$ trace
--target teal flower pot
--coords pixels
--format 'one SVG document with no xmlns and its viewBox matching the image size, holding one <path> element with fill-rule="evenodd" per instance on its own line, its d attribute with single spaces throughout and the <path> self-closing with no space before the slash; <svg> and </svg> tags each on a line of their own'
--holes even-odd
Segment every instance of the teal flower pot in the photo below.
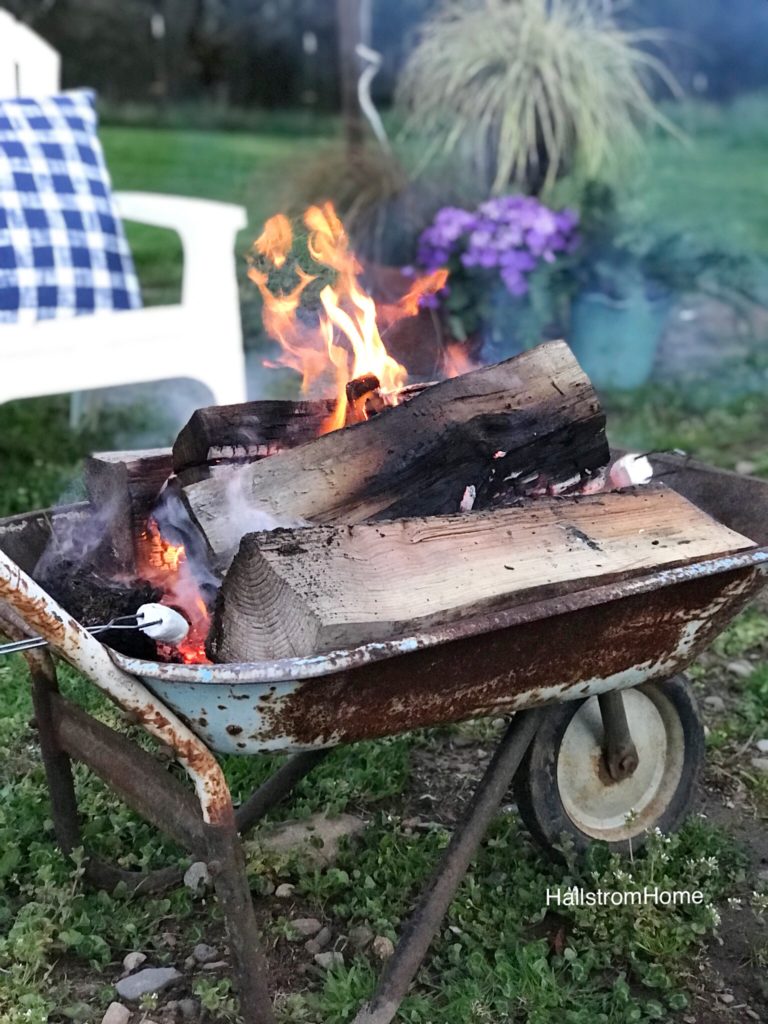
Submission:
<svg viewBox="0 0 768 1024">
<path fill-rule="evenodd" d="M 647 382 L 652 371 L 658 346 L 672 303 L 668 295 L 652 297 L 641 287 L 621 299 L 614 299 L 599 292 L 584 292 L 573 300 L 568 342 L 578 361 L 597 388 L 628 390 L 636 388 Z"/>
</svg>

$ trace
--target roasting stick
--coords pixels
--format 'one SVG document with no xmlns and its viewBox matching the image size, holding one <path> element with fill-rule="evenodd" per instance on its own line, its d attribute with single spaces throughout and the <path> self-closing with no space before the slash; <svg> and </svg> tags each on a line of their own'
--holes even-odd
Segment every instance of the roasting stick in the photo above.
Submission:
<svg viewBox="0 0 768 1024">
<path fill-rule="evenodd" d="M 172 608 L 159 604 L 152 603 L 141 605 L 136 614 L 114 618 L 108 623 L 85 627 L 92 636 L 111 630 L 135 630 L 143 632 L 151 638 L 164 643 L 176 644 L 185 638 L 189 630 L 189 624 L 183 616 Z M 0 645 L 0 655 L 17 653 L 48 645 L 48 640 L 40 636 L 34 636 L 25 639 Z"/>
</svg>

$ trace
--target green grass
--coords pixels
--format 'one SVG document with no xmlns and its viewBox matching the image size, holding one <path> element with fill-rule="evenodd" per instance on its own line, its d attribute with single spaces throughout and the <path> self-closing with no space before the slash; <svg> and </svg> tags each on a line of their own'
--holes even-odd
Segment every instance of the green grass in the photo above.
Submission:
<svg viewBox="0 0 768 1024">
<path fill-rule="evenodd" d="M 538 853 L 510 813 L 497 818 L 482 852 L 465 879 L 424 968 L 398 1019 L 414 1024 L 428 1024 L 438 1018 L 470 1024 L 510 1021 L 550 1024 L 554 1014 L 569 1024 L 627 1024 L 666 1019 L 688 1005 L 686 987 L 690 961 L 718 925 L 717 903 L 733 892 L 743 870 L 743 855 L 725 833 L 695 818 L 676 837 L 651 838 L 648 853 L 630 864 L 596 848 L 588 860 L 555 865 Z M 20 658 L 0 666 L 0 1024 L 42 1024 L 70 1020 L 98 1022 L 111 996 L 110 984 L 126 951 L 141 948 L 157 963 L 179 962 L 200 938 L 212 936 L 211 905 L 198 905 L 184 888 L 162 896 L 133 898 L 124 893 L 97 893 L 82 884 L 82 855 L 67 859 L 55 847 L 40 761 L 28 724 L 31 708 Z M 395 938 L 414 896 L 434 865 L 449 836 L 442 828 L 413 832 L 388 805 L 405 786 L 411 744 L 439 742 L 424 736 L 340 749 L 295 793 L 298 812 L 353 809 L 372 819 L 359 844 L 345 848 L 335 866 L 327 870 L 265 852 L 256 841 L 246 844 L 252 880 L 292 881 L 306 910 L 332 923 L 336 934 L 364 922 L 377 933 Z M 76 778 L 88 846 L 130 868 L 177 862 L 179 851 L 111 797 L 103 786 L 79 769 Z M 376 966 L 366 955 L 348 956 L 345 965 L 311 981 L 297 981 L 282 998 L 281 1021 L 319 1024 L 350 1020 L 358 1003 L 370 993 Z M 567 907 L 546 915 L 547 888 L 641 888 L 645 885 L 701 888 L 706 901 L 696 908 L 624 908 L 603 914 Z M 225 768 L 235 793 L 256 783 L 274 766 L 275 758 L 225 759 Z M 117 713 L 70 670 L 63 671 L 64 691 L 113 726 Z M 226 981 L 196 980 L 194 989 L 222 1024 L 234 1019 Z M 285 918 L 267 921 L 267 946 L 285 943 Z M 98 983 L 84 1000 L 82 975 Z M 175 949 L 169 947 L 167 931 L 175 935 Z"/>
<path fill-rule="evenodd" d="M 678 388 L 658 385 L 650 386 L 638 392 L 607 396 L 605 404 L 608 420 L 608 431 L 611 442 L 619 446 L 641 451 L 681 449 L 693 457 L 729 469 L 744 461 L 752 462 L 754 474 L 768 476 L 768 405 L 763 395 L 743 395 L 719 402 L 715 394 L 717 382 L 710 386 L 686 392 Z"/>
<path fill-rule="evenodd" d="M 768 189 L 764 172 L 768 151 L 768 140 L 737 146 L 732 145 L 724 134 L 694 138 L 687 147 L 671 139 L 658 138 L 651 143 L 647 170 L 638 188 L 638 205 L 651 221 L 670 231 L 692 232 L 721 245 L 725 243 L 762 256 L 768 256 Z"/>
<path fill-rule="evenodd" d="M 140 190 L 211 199 L 244 205 L 248 211 L 249 227 L 240 237 L 238 246 L 243 255 L 265 220 L 287 202 L 290 195 L 290 179 L 313 153 L 327 144 L 327 136 L 305 138 L 294 136 L 135 127 L 120 127 L 105 125 L 100 133 L 115 189 Z M 174 232 L 130 223 L 127 232 L 141 278 L 146 303 L 152 304 L 178 300 L 181 269 L 180 243 Z M 245 284 L 245 263 L 242 259 L 241 274 L 245 303 L 257 289 Z"/>
</svg>

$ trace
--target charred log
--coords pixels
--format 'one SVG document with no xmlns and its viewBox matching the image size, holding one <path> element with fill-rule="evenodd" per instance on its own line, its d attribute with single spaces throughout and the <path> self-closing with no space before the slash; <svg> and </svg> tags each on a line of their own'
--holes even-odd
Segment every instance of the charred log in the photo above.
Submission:
<svg viewBox="0 0 768 1024">
<path fill-rule="evenodd" d="M 171 452 L 168 448 L 155 450 L 96 453 L 86 460 L 84 468 L 85 485 L 90 502 L 99 521 L 101 533 L 98 555 L 99 565 L 116 573 L 131 574 L 136 570 L 135 538 L 141 533 L 147 518 L 172 470 Z"/>
<path fill-rule="evenodd" d="M 293 448 L 317 436 L 336 405 L 335 399 L 308 401 L 258 401 L 234 405 L 197 409 L 174 442 L 172 460 L 173 468 L 180 482 L 185 485 L 207 479 L 221 469 L 257 461 L 287 448 Z"/>
<path fill-rule="evenodd" d="M 513 359 L 431 386 L 411 400 L 362 423 L 326 435 L 261 462 L 229 469 L 227 475 L 186 486 L 183 493 L 191 514 L 222 565 L 230 561 L 243 530 L 227 502 L 227 488 L 234 479 L 244 500 L 286 525 L 299 519 L 317 523 L 350 523 L 407 516 L 445 514 L 458 511 L 467 487 L 475 487 L 475 509 L 490 508 L 501 493 L 530 494 L 548 488 L 573 487 L 610 461 L 605 434 L 605 418 L 593 387 L 564 343 L 549 343 Z"/>
</svg>

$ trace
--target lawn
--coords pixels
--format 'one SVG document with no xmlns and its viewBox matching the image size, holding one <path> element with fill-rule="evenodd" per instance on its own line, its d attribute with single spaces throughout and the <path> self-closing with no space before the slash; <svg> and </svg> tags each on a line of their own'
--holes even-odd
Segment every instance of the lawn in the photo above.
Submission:
<svg viewBox="0 0 768 1024">
<path fill-rule="evenodd" d="M 266 218 L 280 209 L 290 194 L 290 182 L 305 161 L 328 141 L 322 135 L 305 138 L 286 135 L 253 135 L 240 132 L 221 132 L 104 126 L 100 132 L 115 189 L 151 191 L 211 199 L 245 205 L 250 225 L 240 238 L 240 250 L 244 254 Z M 172 300 L 179 295 L 181 262 L 179 240 L 173 232 L 130 223 L 128 235 L 141 278 L 145 301 L 150 304 Z"/>
<path fill-rule="evenodd" d="M 718 717 L 708 714 L 711 751 L 705 789 L 709 818 L 694 817 L 677 837 L 652 839 L 648 855 L 623 863 L 597 849 L 588 863 L 553 864 L 535 849 L 510 808 L 500 815 L 482 854 L 466 879 L 399 1019 L 410 1024 L 637 1024 L 661 1019 L 709 1024 L 717 996 L 712 960 L 736 992 L 736 1003 L 720 1002 L 729 1021 L 763 1020 L 735 1015 L 751 1001 L 763 1013 L 758 982 L 768 958 L 765 926 L 745 927 L 762 919 L 766 896 L 753 896 L 755 849 L 732 837 L 758 831 L 767 807 L 765 782 L 751 775 L 745 751 L 756 737 L 768 735 L 768 614 L 749 611 L 694 669 L 699 694 L 726 694 L 726 710 Z M 345 939 L 353 926 L 366 925 L 379 936 L 394 938 L 410 901 L 447 839 L 460 781 L 479 776 L 495 726 L 474 724 L 337 751 L 298 791 L 296 802 L 276 815 L 348 811 L 368 822 L 358 847 L 345 849 L 332 869 L 321 871 L 299 857 L 277 857 L 253 842 L 247 848 L 253 890 L 264 897 L 260 912 L 268 955 L 279 977 L 281 1021 L 329 1024 L 352 1019 L 354 1005 L 368 993 L 378 964 L 370 952 L 354 952 Z M 82 884 L 78 857 L 67 861 L 55 848 L 22 661 L 0 661 L 0 1024 L 99 1024 L 126 951 L 142 950 L 153 964 L 182 963 L 200 939 L 222 948 L 224 941 L 210 901 L 200 901 L 185 890 L 141 899 L 94 893 Z M 265 217 L 281 207 L 290 177 L 324 140 L 277 135 L 108 127 L 102 133 L 116 187 L 206 196 L 246 204 L 251 225 L 240 241 L 243 252 Z M 721 226 L 768 256 L 768 207 L 759 178 L 768 145 L 734 151 L 727 140 L 708 135 L 690 152 L 656 140 L 643 203 L 664 223 L 716 234 Z M 658 387 L 638 395 L 608 398 L 612 440 L 638 448 L 681 447 L 729 467 L 747 459 L 768 478 L 768 405 L 763 394 L 719 400 L 716 389 L 689 393 Z M 79 462 L 90 449 L 107 446 L 114 423 L 102 421 L 98 434 L 68 432 L 65 399 L 7 405 L 0 410 L 0 516 L 76 496 Z M 128 867 L 173 862 L 180 853 L 112 799 L 102 786 L 78 771 L 87 840 Z M 684 908 L 627 908 L 608 915 L 577 908 L 546 915 L 546 886 L 618 887 L 652 882 L 672 888 L 701 888 L 707 899 L 693 914 Z M 178 242 L 167 232 L 130 226 L 130 235 L 148 301 L 167 301 L 178 288 Z M 290 937 L 289 918 L 315 916 L 328 924 L 345 963 L 324 973 Z M 212 1024 L 234 1021 L 225 973 L 186 969 L 186 993 L 197 999 Z M 236 794 L 264 776 L 275 759 L 227 759 L 225 767 Z M 110 723 L 117 715 L 67 670 L 63 686 Z M 744 940 L 721 949 L 714 938 L 721 916 Z M 166 1024 L 173 1016 L 147 1001 L 145 1020 Z M 270 895 L 284 881 L 296 886 L 288 903 Z"/>
<path fill-rule="evenodd" d="M 695 136 L 688 145 L 681 145 L 674 139 L 660 138 L 653 141 L 638 189 L 641 196 L 637 203 L 649 217 L 669 231 L 691 231 L 709 240 L 768 257 L 768 185 L 764 171 L 768 150 L 768 139 L 733 142 L 723 133 Z"/>
</svg>

